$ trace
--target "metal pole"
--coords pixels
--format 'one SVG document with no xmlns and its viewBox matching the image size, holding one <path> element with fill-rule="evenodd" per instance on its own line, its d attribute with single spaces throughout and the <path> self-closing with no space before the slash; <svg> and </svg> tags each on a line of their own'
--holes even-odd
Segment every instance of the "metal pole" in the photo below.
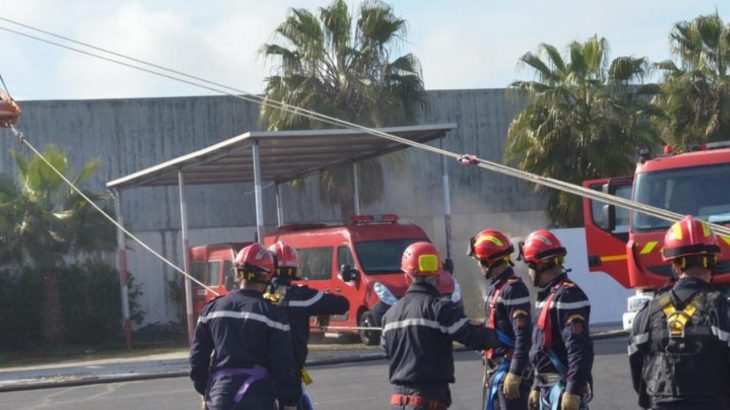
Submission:
<svg viewBox="0 0 730 410">
<path fill-rule="evenodd" d="M 190 274 L 189 251 L 188 228 L 187 211 L 185 197 L 184 193 L 185 185 L 184 175 L 182 171 L 178 171 L 179 198 L 180 204 L 181 226 L 183 265 L 183 270 Z M 192 345 L 195 331 L 195 326 L 193 314 L 192 282 L 189 277 L 185 277 L 185 298 L 186 318 L 189 344 Z"/>
<path fill-rule="evenodd" d="M 357 162 L 353 161 L 352 165 L 353 185 L 354 190 L 353 194 L 354 198 L 353 197 L 354 205 L 355 215 L 360 215 L 360 204 L 359 181 L 359 177 L 358 166 Z"/>
<path fill-rule="evenodd" d="M 283 210 L 282 195 L 281 188 L 281 184 L 277 182 L 275 185 L 275 195 L 277 211 L 277 226 L 281 227 L 284 223 Z"/>
<path fill-rule="evenodd" d="M 444 156 L 441 157 L 442 177 L 444 213 L 444 221 L 446 245 L 446 259 L 452 259 L 452 242 L 451 219 L 451 207 L 450 196 L 449 179 L 447 169 L 447 164 Z M 443 148 L 443 139 L 439 139 L 440 148 Z"/>
<path fill-rule="evenodd" d="M 117 252 L 118 250 L 117 267 L 120 278 L 120 285 L 122 316 L 122 323 L 124 331 L 126 348 L 131 348 L 131 327 L 129 301 L 127 256 L 125 235 L 121 228 L 116 227 L 117 237 Z M 116 219 L 119 225 L 123 227 L 124 221 L 121 205 L 121 192 L 115 189 L 112 193 L 113 194 Z"/>
<path fill-rule="evenodd" d="M 259 140 L 253 140 L 252 148 L 254 179 L 255 205 L 256 217 L 256 226 L 257 240 L 259 243 L 263 243 L 264 230 L 263 227 L 264 222 L 263 209 L 262 187 L 261 176 L 259 150 Z"/>
</svg>

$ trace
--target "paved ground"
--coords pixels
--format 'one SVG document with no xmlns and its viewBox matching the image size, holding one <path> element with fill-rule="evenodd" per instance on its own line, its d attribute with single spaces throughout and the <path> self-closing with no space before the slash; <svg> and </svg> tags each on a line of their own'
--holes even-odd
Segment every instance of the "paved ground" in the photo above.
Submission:
<svg viewBox="0 0 730 410">
<path fill-rule="evenodd" d="M 71 387 L 8 393 L 0 393 L 0 409 L 102 409 L 106 410 L 127 409 L 198 409 L 199 397 L 194 393 L 188 380 L 184 378 L 154 380 Z M 388 408 L 385 404 L 389 395 L 389 388 L 387 384 L 387 365 L 385 360 L 353 364 L 319 367 L 312 370 L 315 383 L 310 390 L 316 409 L 338 409 L 359 410 Z M 592 409 L 619 410 L 636 409 L 636 396 L 631 388 L 626 353 L 625 338 L 596 341 L 596 360 L 593 371 L 596 387 L 595 399 L 591 404 Z M 453 386 L 454 404 L 452 410 L 478 409 L 481 393 L 478 386 L 481 375 L 481 363 L 472 352 L 457 353 L 457 384 Z"/>
</svg>

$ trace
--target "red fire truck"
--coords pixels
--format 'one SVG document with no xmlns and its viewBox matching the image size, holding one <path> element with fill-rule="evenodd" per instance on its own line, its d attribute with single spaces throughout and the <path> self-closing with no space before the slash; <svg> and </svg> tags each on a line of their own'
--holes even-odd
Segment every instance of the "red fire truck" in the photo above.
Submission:
<svg viewBox="0 0 730 410">
<path fill-rule="evenodd" d="M 279 227 L 275 233 L 264 238 L 264 243 L 267 247 L 280 239 L 297 249 L 300 259 L 300 273 L 302 280 L 294 281 L 325 292 L 330 292 L 348 297 L 351 309 L 344 315 L 332 317 L 329 325 L 335 327 L 373 327 L 377 323 L 371 311 L 375 305 L 382 301 L 391 304 L 405 293 L 408 285 L 400 269 L 402 253 L 408 245 L 418 241 L 431 241 L 418 225 L 398 223 L 398 216 L 390 214 L 379 216 L 364 215 L 352 217 L 349 225 L 305 224 L 295 224 Z M 233 287 L 232 264 L 235 254 L 247 243 L 230 243 L 191 247 L 191 271 L 219 293 L 224 294 Z M 447 270 L 440 278 L 439 290 L 442 295 L 456 302 L 461 302 L 461 292 L 459 284 Z M 340 330 L 336 333 L 351 333 L 359 336 L 365 344 L 376 344 L 379 340 L 379 332 L 365 330 Z M 200 287 L 194 292 L 196 317 L 204 304 L 214 296 Z M 313 319 L 312 324 L 313 331 L 319 331 Z"/>
<path fill-rule="evenodd" d="M 701 144 L 689 147 L 688 152 L 676 155 L 666 148 L 663 155 L 653 157 L 650 149 L 642 148 L 634 176 L 585 181 L 584 186 L 685 215 L 692 215 L 710 222 L 720 224 L 730 224 L 730 142 Z M 626 288 L 636 289 L 636 294 L 628 299 L 627 310 L 623 316 L 623 328 L 630 328 L 637 311 L 653 297 L 653 292 L 664 285 L 673 275 L 671 265 L 662 261 L 660 252 L 665 231 L 670 226 L 669 222 L 637 212 L 632 212 L 596 201 L 584 197 L 584 216 L 586 239 L 590 270 L 606 272 Z M 713 282 L 720 285 L 730 285 L 730 237 L 721 237 L 721 255 Z"/>
</svg>

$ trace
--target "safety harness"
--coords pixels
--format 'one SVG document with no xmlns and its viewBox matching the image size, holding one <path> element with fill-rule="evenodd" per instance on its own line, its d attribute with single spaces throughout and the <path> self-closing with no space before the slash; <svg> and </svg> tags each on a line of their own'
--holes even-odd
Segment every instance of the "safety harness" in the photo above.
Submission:
<svg viewBox="0 0 730 410">
<path fill-rule="evenodd" d="M 659 301 L 662 311 L 666 318 L 669 336 L 673 338 L 679 338 L 684 337 L 686 325 L 698 309 L 697 302 L 701 293 L 698 293 L 694 295 L 684 309 L 678 311 L 671 300 L 671 296 L 667 295 L 662 296 Z"/>
<path fill-rule="evenodd" d="M 231 377 L 246 376 L 246 378 L 234 397 L 234 403 L 239 404 L 248 390 L 254 383 L 269 378 L 269 373 L 267 369 L 258 365 L 248 368 L 226 368 L 216 371 L 210 378 L 208 384 L 208 391 L 213 383 L 225 377 Z"/>
<path fill-rule="evenodd" d="M 560 360 L 552 348 L 553 344 L 552 324 L 551 322 L 550 311 L 553 301 L 559 290 L 567 284 L 574 284 L 568 280 L 563 280 L 553 286 L 546 300 L 535 327 L 543 331 L 543 350 L 558 373 L 557 375 L 541 375 L 545 381 L 554 383 L 550 389 L 549 394 L 549 402 L 550 406 L 549 410 L 558 410 L 561 397 L 566 387 L 566 376 L 569 368 Z M 540 400 L 540 410 L 548 410 L 547 404 Z M 581 408 L 585 408 L 585 398 L 581 398 Z"/>
<path fill-rule="evenodd" d="M 488 302 L 489 310 L 489 318 L 487 324 L 488 327 L 494 329 L 498 337 L 500 343 L 500 347 L 506 348 L 506 353 L 492 376 L 486 403 L 485 410 L 493 410 L 497 397 L 499 388 L 505 377 L 509 369 L 514 351 L 514 339 L 503 332 L 496 327 L 496 310 L 502 288 L 506 283 L 515 283 L 518 279 L 512 278 L 500 282 L 496 285 L 494 293 Z M 490 348 L 485 351 L 486 362 L 489 363 L 493 360 L 496 350 L 495 348 Z"/>
<path fill-rule="evenodd" d="M 391 397 L 390 404 L 394 406 L 407 407 L 405 406 L 422 407 L 428 410 L 448 410 L 448 404 L 436 399 L 430 399 L 417 395 L 404 395 L 395 393 Z"/>
</svg>

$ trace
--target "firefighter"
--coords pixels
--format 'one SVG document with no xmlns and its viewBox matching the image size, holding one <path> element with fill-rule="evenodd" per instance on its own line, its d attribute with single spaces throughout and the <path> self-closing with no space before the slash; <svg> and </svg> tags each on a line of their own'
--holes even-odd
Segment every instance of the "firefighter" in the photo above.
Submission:
<svg viewBox="0 0 730 410">
<path fill-rule="evenodd" d="M 190 357 L 190 375 L 196 391 L 203 395 L 208 409 L 274 409 L 276 397 L 285 410 L 293 410 L 300 399 L 301 389 L 295 365 L 286 312 L 263 298 L 263 293 L 274 272 L 274 261 L 272 255 L 260 244 L 252 244 L 241 250 L 235 258 L 235 266 L 241 289 L 209 302 L 203 309 L 199 318 Z"/>
<path fill-rule="evenodd" d="M 514 247 L 503 233 L 495 230 L 485 230 L 480 232 L 470 240 L 470 246 L 467 254 L 475 259 L 488 284 L 486 307 L 487 326 L 494 329 L 504 346 L 485 351 L 486 376 L 485 409 L 516 410 L 526 410 L 531 383 L 529 360 L 529 352 L 531 344 L 532 326 L 530 312 L 530 298 L 528 289 L 522 280 L 513 271 L 511 257 Z"/>
<path fill-rule="evenodd" d="M 324 293 L 303 285 L 291 286 L 291 280 L 299 278 L 298 274 L 299 258 L 296 249 L 280 241 L 279 241 L 269 247 L 269 250 L 275 258 L 276 265 L 275 276 L 269 291 L 266 295 L 272 302 L 283 308 L 286 312 L 291 330 L 291 336 L 293 347 L 294 360 L 302 380 L 305 385 L 311 384 L 312 380 L 304 366 L 308 352 L 308 342 L 310 331 L 309 321 L 311 316 L 319 316 L 348 313 L 349 307 L 349 301 L 343 296 Z M 298 405 L 298 409 L 312 409 L 312 404 L 304 393 Z"/>
<path fill-rule="evenodd" d="M 494 331 L 479 324 L 471 323 L 460 308 L 454 302 L 441 300 L 436 287 L 441 269 L 439 252 L 433 244 L 426 242 L 417 242 L 407 247 L 402 256 L 401 267 L 410 285 L 405 295 L 383 317 L 382 343 L 389 361 L 389 376 L 395 392 L 389 400 L 394 409 L 427 410 L 445 410 L 451 405 L 449 384 L 454 382 L 453 340 L 457 341 L 470 348 L 483 350 L 494 346 L 497 341 Z"/>
<path fill-rule="evenodd" d="M 539 230 L 528 235 L 520 247 L 521 257 L 528 267 L 528 271 L 534 285 L 538 290 L 530 358 L 535 377 L 528 401 L 529 409 L 551 409 L 570 410 L 587 409 L 587 403 L 592 397 L 592 378 L 591 373 L 594 356 L 593 345 L 589 332 L 590 303 L 584 292 L 573 282 L 569 280 L 563 264 L 567 251 L 553 233 L 547 230 Z"/>
<path fill-rule="evenodd" d="M 662 256 L 663 260 L 671 262 L 677 280 L 671 289 L 660 291 L 635 317 L 629 343 L 629 354 L 633 385 L 639 396 L 639 404 L 642 408 L 661 409 L 730 409 L 730 350 L 728 343 L 730 332 L 730 306 L 724 296 L 710 284 L 720 251 L 718 239 L 705 222 L 687 216 L 671 226 L 665 235 Z"/>
</svg>

